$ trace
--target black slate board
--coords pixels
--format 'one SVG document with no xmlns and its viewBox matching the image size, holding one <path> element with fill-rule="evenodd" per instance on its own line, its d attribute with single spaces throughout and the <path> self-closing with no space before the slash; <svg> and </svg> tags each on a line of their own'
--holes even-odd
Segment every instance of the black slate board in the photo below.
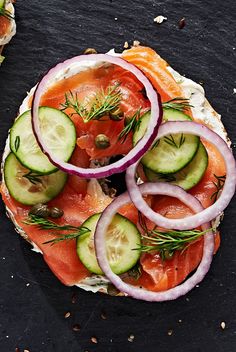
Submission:
<svg viewBox="0 0 236 352">
<path fill-rule="evenodd" d="M 155 304 L 89 293 L 73 288 L 63 287 L 48 269 L 41 256 L 31 251 L 29 245 L 17 236 L 12 225 L 5 215 L 3 204 L 0 204 L 1 220 L 0 253 L 0 352 L 7 352 L 28 350 L 32 352 L 78 352 L 82 351 L 115 352 L 136 352 L 145 350 L 151 352 L 201 352 L 232 352 L 236 350 L 236 316 L 235 312 L 236 282 L 235 239 L 236 212 L 235 201 L 228 207 L 222 227 L 222 244 L 209 273 L 201 285 L 186 296 L 174 302 Z M 125 41 L 139 40 L 143 44 L 152 46 L 180 72 L 197 81 L 203 81 L 207 96 L 217 111 L 223 115 L 223 120 L 232 140 L 236 140 L 235 120 L 236 110 L 233 90 L 236 86 L 235 78 L 235 49 L 236 45 L 235 24 L 236 1 L 205 0 L 161 1 L 129 1 L 101 0 L 96 2 L 91 0 L 68 1 L 58 0 L 42 1 L 17 0 L 16 9 L 17 35 L 5 50 L 6 60 L 0 70 L 0 150 L 2 154 L 8 130 L 27 91 L 35 84 L 42 73 L 57 62 L 69 57 L 80 54 L 86 47 L 94 47 L 102 53 L 113 47 L 120 51 Z M 154 17 L 161 14 L 167 16 L 168 21 L 159 25 L 153 22 Z M 178 22 L 182 17 L 186 17 L 186 25 L 181 31 L 178 27 Z M 75 324 L 80 324 L 81 328 L 79 332 L 74 332 L 71 327 Z M 89 340 L 93 336 L 98 337 L 98 344 L 94 344 Z M 133 342 L 127 341 L 131 333 L 135 336 Z M 107 319 L 103 320 L 100 314 L 106 311 Z M 227 324 L 224 331 L 220 325 L 223 320 Z M 71 311 L 71 317 L 65 319 L 64 314 Z M 75 293 L 77 302 L 72 304 L 72 297 Z"/>
</svg>

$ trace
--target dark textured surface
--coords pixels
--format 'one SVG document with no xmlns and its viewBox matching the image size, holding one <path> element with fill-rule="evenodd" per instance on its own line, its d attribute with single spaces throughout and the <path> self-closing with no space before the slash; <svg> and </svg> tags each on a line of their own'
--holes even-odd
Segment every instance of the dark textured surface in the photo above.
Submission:
<svg viewBox="0 0 236 352">
<path fill-rule="evenodd" d="M 49 270 L 43 261 L 42 257 L 32 252 L 26 242 L 17 236 L 11 223 L 6 219 L 2 202 L 0 206 L 1 217 L 0 256 L 0 352 L 14 352 L 16 347 L 34 352 L 79 352 L 83 351 L 114 352 L 135 352 L 139 351 L 160 352 L 212 352 L 232 352 L 236 350 L 236 268 L 235 249 L 236 245 L 235 228 L 236 210 L 234 201 L 227 209 L 222 229 L 223 236 L 221 248 L 214 260 L 211 270 L 202 284 L 187 296 L 176 301 L 160 304 L 150 304 L 129 299 L 115 298 L 85 292 L 81 290 L 62 286 Z M 208 0 L 158 1 L 104 1 L 43 0 L 39 1 L 17 0 L 16 6 L 18 31 L 17 35 L 5 50 L 6 60 L 0 70 L 0 152 L 2 153 L 8 130 L 26 93 L 37 81 L 41 74 L 58 61 L 79 54 L 87 47 L 95 47 L 102 53 L 112 47 L 121 50 L 125 40 L 131 42 L 135 39 L 154 48 L 178 70 L 196 81 L 203 81 L 207 96 L 214 106 L 223 116 L 223 120 L 231 138 L 236 141 L 235 118 L 236 114 L 234 88 L 236 88 L 235 65 L 236 42 L 235 27 L 235 1 Z M 160 25 L 154 23 L 153 18 L 160 14 L 167 15 L 168 21 Z M 182 17 L 186 17 L 186 25 L 181 31 L 177 24 Z M 72 332 L 73 324 L 80 324 L 81 328 L 80 332 Z M 98 337 L 98 344 L 93 344 L 90 340 L 91 336 Z M 76 303 L 70 303 L 73 292 L 77 295 Z M 101 311 L 106 311 L 107 320 L 101 319 Z M 131 333 L 136 337 L 132 343 L 127 340 Z M 71 311 L 71 317 L 64 319 L 64 313 Z M 222 321 L 226 322 L 225 331 L 219 326 Z M 168 330 L 173 330 L 172 336 L 168 335 Z"/>
</svg>

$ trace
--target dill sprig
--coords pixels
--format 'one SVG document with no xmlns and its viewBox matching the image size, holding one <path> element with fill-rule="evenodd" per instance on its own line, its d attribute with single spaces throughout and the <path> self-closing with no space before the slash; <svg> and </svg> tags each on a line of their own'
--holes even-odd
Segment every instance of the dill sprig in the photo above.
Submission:
<svg viewBox="0 0 236 352">
<path fill-rule="evenodd" d="M 211 201 L 212 199 L 214 203 L 218 198 L 224 186 L 225 181 L 226 179 L 226 175 L 218 176 L 214 174 L 215 179 L 216 177 L 216 182 L 213 181 L 214 186 L 215 184 L 216 190 L 211 196 Z"/>
<path fill-rule="evenodd" d="M 194 230 L 186 230 L 182 231 L 178 230 L 172 230 L 162 231 L 154 229 L 147 233 L 147 235 L 142 235 L 143 242 L 144 243 L 137 248 L 143 252 L 158 251 L 160 255 L 163 260 L 170 258 L 174 255 L 175 251 L 182 251 L 186 250 L 189 245 L 197 240 L 207 232 L 211 229 L 208 229 L 204 231 Z"/>
<path fill-rule="evenodd" d="M 127 137 L 131 131 L 133 132 L 139 129 L 140 123 L 140 116 L 141 108 L 139 108 L 134 114 L 131 118 L 128 119 L 128 121 L 123 129 L 118 136 L 118 140 L 122 140 L 122 143 L 124 143 Z"/>
<path fill-rule="evenodd" d="M 65 94 L 65 102 L 62 106 L 62 112 L 68 108 L 72 108 L 75 112 L 70 115 L 77 114 L 85 121 L 83 122 L 88 122 L 92 120 L 99 120 L 110 112 L 114 110 L 119 106 L 121 99 L 122 95 L 119 89 L 118 90 L 119 84 L 113 86 L 109 86 L 105 91 L 103 88 L 95 94 L 91 106 L 89 107 L 85 104 L 79 101 L 78 96 L 78 92 L 74 93 L 71 91 Z"/>
<path fill-rule="evenodd" d="M 189 99 L 178 97 L 175 98 L 170 100 L 166 102 L 162 103 L 163 108 L 168 109 L 174 109 L 180 111 L 187 110 L 194 106 L 192 106 L 189 102 Z"/>
<path fill-rule="evenodd" d="M 40 229 L 45 230 L 66 230 L 71 231 L 69 230 L 76 231 L 80 228 L 75 226 L 67 224 L 66 225 L 62 225 L 58 224 L 53 221 L 47 219 L 36 215 L 30 214 L 29 217 L 24 220 L 24 223 L 28 225 L 35 225 L 39 227 Z"/>
<path fill-rule="evenodd" d="M 182 133 L 178 142 L 176 137 L 176 140 L 171 134 L 167 136 L 163 137 L 163 140 L 168 144 L 171 146 L 172 146 L 178 149 L 183 145 L 185 141 L 185 137 Z"/>
<path fill-rule="evenodd" d="M 145 252 L 158 251 L 162 259 L 162 260 L 171 259 L 176 251 L 180 251 L 184 252 L 188 247 L 190 245 L 197 240 L 206 233 L 213 229 L 208 229 L 204 231 L 194 230 L 186 230 L 182 231 L 178 230 L 159 230 L 156 225 L 152 230 L 148 229 L 145 219 L 142 213 L 138 212 L 138 222 L 144 233 L 142 236 L 142 242 L 144 242 L 135 249 Z"/>
<path fill-rule="evenodd" d="M 175 178 L 174 174 L 169 174 L 157 173 L 158 178 L 161 180 L 163 180 L 167 182 L 172 182 L 176 181 L 176 176 Z"/>
<path fill-rule="evenodd" d="M 33 184 L 35 185 L 39 183 L 43 183 L 42 179 L 40 177 L 46 176 L 44 174 L 34 173 L 33 171 L 29 171 L 28 173 L 23 175 L 22 177 L 26 178 L 29 181 Z"/>
<path fill-rule="evenodd" d="M 3 7 L 1 8 L 0 9 L 0 16 L 2 16 L 10 20 L 14 20 L 14 16 L 9 11 Z"/>
<path fill-rule="evenodd" d="M 57 234 L 56 233 L 57 237 L 51 240 L 45 242 L 42 244 L 49 244 L 53 245 L 63 241 L 69 241 L 77 238 L 78 237 L 90 232 L 91 230 L 89 228 L 85 227 L 79 227 L 77 231 L 75 233 L 63 234 Z"/>
<path fill-rule="evenodd" d="M 45 242 L 42 244 L 49 244 L 53 245 L 60 242 L 75 239 L 80 236 L 91 231 L 89 228 L 80 226 L 74 226 L 69 224 L 61 225 L 58 224 L 53 221 L 44 218 L 36 215 L 30 214 L 28 218 L 24 220 L 24 223 L 28 225 L 34 225 L 38 227 L 39 229 L 44 230 L 66 231 L 73 231 L 73 233 L 62 234 L 60 233 L 55 233 L 55 238 L 51 240 Z"/>
</svg>

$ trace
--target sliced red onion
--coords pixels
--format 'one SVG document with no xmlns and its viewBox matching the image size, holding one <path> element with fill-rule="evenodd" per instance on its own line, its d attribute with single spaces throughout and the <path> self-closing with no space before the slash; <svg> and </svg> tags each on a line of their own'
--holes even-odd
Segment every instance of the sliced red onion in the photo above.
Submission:
<svg viewBox="0 0 236 352">
<path fill-rule="evenodd" d="M 101 178 L 106 177 L 115 173 L 120 173 L 139 159 L 149 148 L 156 137 L 158 129 L 162 119 L 162 110 L 160 98 L 145 75 L 135 66 L 120 58 L 104 54 L 93 54 L 89 55 L 83 55 L 75 57 L 57 65 L 46 74 L 38 84 L 33 97 L 32 110 L 32 125 L 35 136 L 42 150 L 53 164 L 63 171 L 71 174 L 75 174 L 81 177 L 90 178 Z M 46 144 L 41 133 L 38 114 L 38 109 L 40 105 L 40 100 L 43 94 L 48 88 L 48 83 L 52 80 L 61 72 L 67 72 L 76 65 L 85 63 L 96 64 L 102 63 L 105 62 L 117 65 L 130 72 L 141 82 L 146 90 L 146 94 L 151 104 L 151 116 L 149 125 L 146 133 L 142 139 L 128 154 L 118 161 L 112 164 L 98 168 L 90 168 L 88 169 L 79 167 L 60 160 L 54 156 Z"/>
<path fill-rule="evenodd" d="M 189 122 L 167 122 L 160 126 L 158 133 L 158 139 L 169 134 L 182 133 L 198 135 L 213 144 L 220 152 L 225 161 L 226 169 L 226 180 L 221 195 L 214 204 L 198 213 L 181 219 L 169 219 L 153 211 L 148 205 L 143 198 L 136 183 L 135 178 L 136 170 L 138 162 L 127 169 L 126 176 L 126 182 L 128 191 L 132 201 L 140 212 L 142 212 L 146 217 L 159 226 L 168 229 L 176 229 L 183 230 L 195 228 L 214 219 L 221 214 L 221 213 L 228 205 L 235 192 L 236 178 L 236 169 L 234 157 L 230 149 L 224 140 L 217 134 L 205 126 L 197 123 L 188 121 Z M 182 196 L 179 190 L 177 190 L 178 195 L 176 195 L 183 203 L 186 199 L 186 195 Z"/>
<path fill-rule="evenodd" d="M 117 289 L 136 299 L 159 302 L 162 301 L 173 300 L 185 294 L 195 287 L 204 277 L 209 270 L 213 255 L 214 249 L 214 236 L 211 230 L 204 235 L 204 244 L 202 260 L 194 274 L 183 283 L 175 287 L 165 291 L 159 292 L 148 291 L 128 284 L 121 280 L 121 278 L 112 272 L 106 254 L 105 235 L 112 218 L 119 209 L 121 207 L 131 201 L 128 192 L 126 192 L 114 200 L 103 212 L 97 224 L 95 235 L 95 246 L 96 254 L 99 265 L 107 278 L 115 285 Z M 177 186 L 169 184 L 159 183 L 146 183 L 139 186 L 138 187 L 140 194 L 153 194 L 170 195 L 179 199 L 195 212 L 201 212 L 203 208 L 200 202 L 196 198 Z M 207 223 L 201 226 L 203 231 L 207 230 L 211 227 L 210 223 Z"/>
</svg>

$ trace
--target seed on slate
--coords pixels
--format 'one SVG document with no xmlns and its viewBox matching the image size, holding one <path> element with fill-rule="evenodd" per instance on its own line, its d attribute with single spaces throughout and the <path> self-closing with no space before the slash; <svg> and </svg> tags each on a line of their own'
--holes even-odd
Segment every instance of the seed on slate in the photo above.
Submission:
<svg viewBox="0 0 236 352">
<path fill-rule="evenodd" d="M 96 49 L 92 48 L 88 48 L 84 50 L 83 54 L 87 55 L 92 54 L 97 54 L 97 53 Z"/>
<path fill-rule="evenodd" d="M 92 338 L 91 336 L 91 341 L 92 343 L 97 344 L 98 343 L 98 339 L 97 338 L 93 336 Z"/>
<path fill-rule="evenodd" d="M 74 329 L 72 330 L 76 332 L 80 331 L 81 328 L 79 324 L 75 324 L 72 329 Z"/>
<path fill-rule="evenodd" d="M 184 16 L 179 22 L 179 29 L 183 29 L 185 26 L 186 24 Z"/>
</svg>

